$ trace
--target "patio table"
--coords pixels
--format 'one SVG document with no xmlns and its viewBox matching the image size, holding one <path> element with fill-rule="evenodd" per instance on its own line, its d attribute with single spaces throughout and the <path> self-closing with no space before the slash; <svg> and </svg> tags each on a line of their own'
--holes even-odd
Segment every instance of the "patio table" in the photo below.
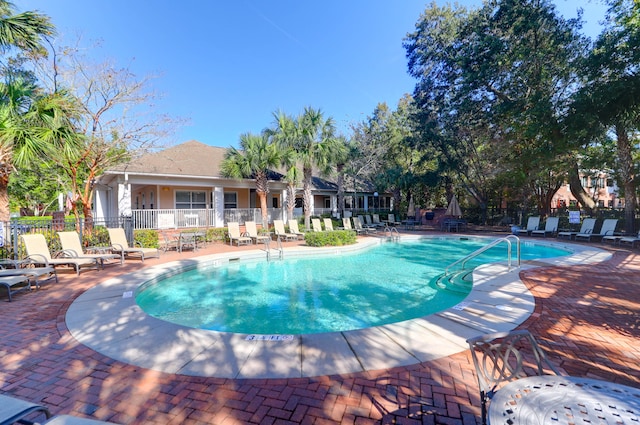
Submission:
<svg viewBox="0 0 640 425">
<path fill-rule="evenodd" d="M 595 379 L 567 376 L 546 375 L 529 377 L 516 380 L 499 389 L 490 403 L 488 414 L 490 424 L 517 424 L 521 425 L 534 424 L 573 424 L 582 423 L 605 424 L 637 424 L 640 419 L 640 389 Z"/>
</svg>

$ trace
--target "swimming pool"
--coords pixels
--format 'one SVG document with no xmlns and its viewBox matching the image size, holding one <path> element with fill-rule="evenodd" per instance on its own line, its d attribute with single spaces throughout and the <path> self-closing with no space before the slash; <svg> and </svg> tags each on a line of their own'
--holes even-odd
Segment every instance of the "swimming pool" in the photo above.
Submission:
<svg viewBox="0 0 640 425">
<path fill-rule="evenodd" d="M 142 286 L 136 294 L 136 303 L 149 315 L 180 325 L 196 328 L 228 332 L 254 334 L 304 334 L 352 330 L 398 322 L 435 313 L 456 305 L 465 298 L 471 287 L 470 283 L 467 292 L 443 290 L 433 283 L 447 265 L 487 244 L 487 239 L 475 238 L 428 238 L 398 243 L 381 245 L 356 254 L 336 255 L 268 262 L 247 261 L 221 267 L 193 270 Z M 569 253 L 565 250 L 526 242 L 522 247 L 522 259 L 559 257 Z M 505 260 L 506 245 L 498 245 L 469 263 L 469 268 L 485 263 Z"/>
</svg>

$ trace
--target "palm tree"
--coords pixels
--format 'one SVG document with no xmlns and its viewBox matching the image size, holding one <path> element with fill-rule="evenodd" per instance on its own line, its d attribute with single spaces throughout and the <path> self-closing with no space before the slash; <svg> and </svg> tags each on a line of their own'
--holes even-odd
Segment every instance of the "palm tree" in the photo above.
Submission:
<svg viewBox="0 0 640 425">
<path fill-rule="evenodd" d="M 312 200 L 312 183 L 313 169 L 317 168 L 321 173 L 327 173 L 344 154 L 345 146 L 340 139 L 335 136 L 335 127 L 332 117 L 325 120 L 321 110 L 306 107 L 302 115 L 298 119 L 298 133 L 296 138 L 293 142 L 293 149 L 297 152 L 298 158 L 302 165 L 303 171 L 303 200 L 305 220 L 305 227 L 310 229 L 310 224 Z"/>
<path fill-rule="evenodd" d="M 298 166 L 298 157 L 297 153 L 293 147 L 293 142 L 296 138 L 298 133 L 298 128 L 296 120 L 280 111 L 274 114 L 275 122 L 275 128 L 266 130 L 275 140 L 281 153 L 281 165 L 285 170 L 285 175 L 284 180 L 287 184 L 286 194 L 287 193 L 286 203 L 287 215 L 289 219 L 293 218 L 293 211 L 295 207 L 295 201 L 296 189 L 301 179 L 300 170 Z"/>
<path fill-rule="evenodd" d="M 51 24 L 49 17 L 31 11 L 15 14 L 15 7 L 11 2 L 4 0 L 0 0 L 0 51 L 4 54 L 12 47 L 16 47 L 21 50 L 32 53 L 46 54 L 46 49 L 42 42 L 44 37 L 55 35 L 55 27 Z"/>
<path fill-rule="evenodd" d="M 28 165 L 38 158 L 49 156 L 62 151 L 70 152 L 76 147 L 80 137 L 74 132 L 73 121 L 77 115 L 74 99 L 63 92 L 46 95 L 41 95 L 33 84 L 20 79 L 15 79 L 9 84 L 0 83 L 0 221 L 7 221 L 10 217 L 8 193 L 8 186 L 11 173 L 18 167 Z"/>
<path fill-rule="evenodd" d="M 0 84 L 0 221 L 7 221 L 10 217 L 8 191 L 9 178 L 15 166 L 29 162 L 45 150 L 45 139 L 52 136 L 51 131 L 65 126 L 60 123 L 65 120 L 61 115 L 62 109 L 57 108 L 67 101 L 65 96 L 39 96 L 34 84 L 4 70 L 4 82 Z M 0 0 L 0 53 L 5 54 L 12 48 L 17 48 L 22 51 L 42 55 L 47 54 L 43 43 L 44 37 L 53 35 L 54 28 L 46 16 L 31 12 L 16 14 L 14 5 L 6 0 Z M 47 129 L 49 125 L 55 126 Z"/>
<path fill-rule="evenodd" d="M 223 176 L 234 178 L 254 178 L 256 183 L 256 192 L 259 198 L 262 217 L 262 222 L 263 228 L 268 228 L 268 222 L 267 195 L 270 191 L 268 186 L 270 169 L 277 167 L 280 163 L 280 154 L 275 144 L 271 142 L 268 134 L 256 135 L 249 133 L 245 133 L 240 136 L 240 150 L 232 147 L 228 150 L 221 165 L 221 172 Z"/>
</svg>

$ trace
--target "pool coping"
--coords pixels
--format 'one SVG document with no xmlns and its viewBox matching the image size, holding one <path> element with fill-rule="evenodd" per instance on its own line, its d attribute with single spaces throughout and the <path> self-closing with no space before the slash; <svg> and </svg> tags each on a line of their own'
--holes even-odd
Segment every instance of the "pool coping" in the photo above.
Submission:
<svg viewBox="0 0 640 425">
<path fill-rule="evenodd" d="M 103 281 L 80 295 L 69 306 L 65 319 L 68 330 L 78 342 L 110 358 L 140 367 L 168 373 L 195 376 L 241 379 L 297 378 L 352 373 L 411 365 L 451 355 L 468 349 L 465 339 L 486 333 L 511 330 L 526 320 L 534 310 L 536 300 L 519 278 L 520 271 L 543 265 L 567 266 L 605 261 L 612 257 L 609 252 L 592 246 L 551 241 L 522 239 L 523 244 L 532 243 L 566 249 L 573 253 L 567 256 L 538 260 L 508 269 L 506 262 L 481 266 L 474 270 L 472 291 L 461 303 L 438 313 L 397 323 L 350 331 L 287 336 L 250 335 L 195 329 L 163 321 L 147 315 L 135 302 L 134 292 L 142 284 L 199 267 L 222 266 L 232 261 L 265 259 L 266 255 L 261 249 L 215 254 L 160 264 Z M 346 247 L 316 248 L 302 246 L 284 249 L 284 258 L 312 255 L 341 255 L 383 243 L 382 238 L 360 238 L 357 244 Z M 402 235 L 403 240 L 427 238 L 452 238 L 444 235 Z M 495 236 L 459 235 L 454 237 L 497 239 Z"/>
</svg>

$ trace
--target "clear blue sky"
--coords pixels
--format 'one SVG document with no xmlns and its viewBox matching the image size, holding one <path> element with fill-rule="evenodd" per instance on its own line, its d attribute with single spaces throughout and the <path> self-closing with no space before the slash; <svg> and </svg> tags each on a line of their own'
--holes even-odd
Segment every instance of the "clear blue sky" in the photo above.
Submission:
<svg viewBox="0 0 640 425">
<path fill-rule="evenodd" d="M 240 133 L 257 132 L 272 124 L 272 112 L 279 110 L 296 115 L 306 106 L 322 109 L 326 115 L 334 118 L 340 131 L 348 136 L 348 123 L 364 120 L 379 102 L 385 102 L 394 110 L 403 93 L 412 93 L 415 82 L 408 74 L 402 40 L 414 27 L 429 1 L 403 0 L 328 0 L 318 1 L 296 0 L 189 0 L 175 1 L 107 0 L 22 0 L 15 3 L 20 10 L 37 10 L 51 17 L 60 35 L 70 44 L 79 33 L 88 41 L 103 40 L 101 53 L 139 75 L 161 74 L 152 87 L 164 95 L 157 107 L 172 117 L 188 119 L 188 124 L 176 130 L 172 144 L 194 139 L 215 146 L 237 145 Z M 575 17 L 578 4 L 585 10 L 585 33 L 593 37 L 598 33 L 597 22 L 604 17 L 604 7 L 596 1 L 555 0 L 558 9 L 568 17 Z M 461 0 L 460 4 L 478 6 L 481 0 Z"/>
</svg>

